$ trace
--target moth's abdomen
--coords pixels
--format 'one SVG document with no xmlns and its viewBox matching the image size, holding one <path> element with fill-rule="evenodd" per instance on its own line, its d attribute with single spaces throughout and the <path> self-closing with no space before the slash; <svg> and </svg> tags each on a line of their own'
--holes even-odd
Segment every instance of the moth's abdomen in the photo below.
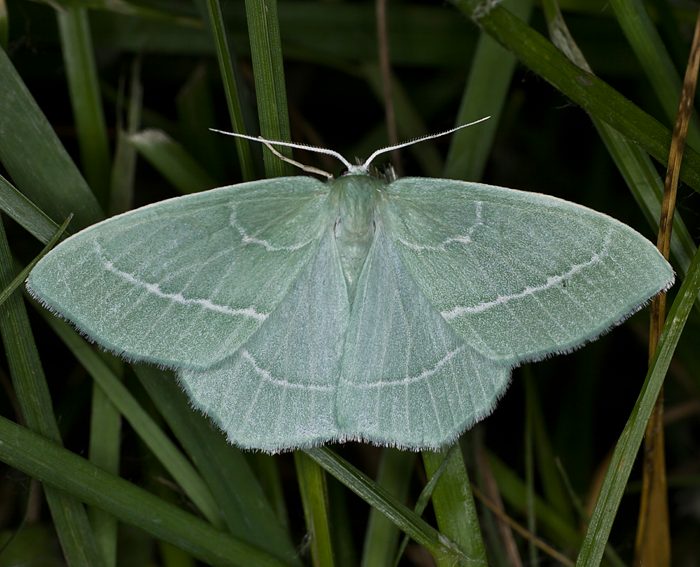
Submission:
<svg viewBox="0 0 700 567">
<path fill-rule="evenodd" d="M 334 228 L 334 233 L 349 296 L 351 303 L 354 296 L 356 283 L 367 257 L 375 235 L 375 215 L 377 198 L 385 185 L 382 181 L 370 177 L 364 174 L 348 175 L 332 181 L 332 196 L 336 213 Z"/>
</svg>

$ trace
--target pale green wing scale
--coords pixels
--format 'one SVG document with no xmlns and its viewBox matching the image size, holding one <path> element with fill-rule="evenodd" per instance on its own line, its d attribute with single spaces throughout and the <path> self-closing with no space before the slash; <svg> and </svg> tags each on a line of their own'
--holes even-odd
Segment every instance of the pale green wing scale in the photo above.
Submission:
<svg viewBox="0 0 700 567">
<path fill-rule="evenodd" d="M 287 294 L 296 277 L 316 254 L 329 215 L 328 186 L 310 177 L 293 177 L 251 182 L 164 201 L 98 223 L 64 241 L 38 263 L 28 278 L 28 290 L 49 308 L 73 322 L 82 332 L 103 346 L 130 359 L 147 361 L 170 367 L 204 369 L 233 353 L 261 326 Z"/>
<path fill-rule="evenodd" d="M 405 178 L 390 184 L 380 207 L 387 234 L 395 244 L 403 265 L 420 291 L 447 323 L 469 344 L 490 358 L 515 366 L 522 362 L 568 351 L 598 336 L 633 313 L 654 295 L 673 284 L 673 269 L 649 241 L 626 225 L 608 216 L 578 205 L 549 196 L 492 186 L 450 180 Z"/>
</svg>

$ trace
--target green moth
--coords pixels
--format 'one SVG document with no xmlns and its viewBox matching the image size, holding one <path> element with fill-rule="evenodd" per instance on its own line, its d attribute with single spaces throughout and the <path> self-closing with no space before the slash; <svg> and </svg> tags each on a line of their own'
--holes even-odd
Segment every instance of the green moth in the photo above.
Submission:
<svg viewBox="0 0 700 567">
<path fill-rule="evenodd" d="M 461 181 L 427 178 L 382 179 L 368 175 L 369 162 L 356 167 L 329 150 L 349 167 L 344 176 L 324 182 L 311 177 L 287 177 L 243 183 L 153 204 L 98 223 L 64 241 L 38 263 L 26 282 L 31 294 L 100 345 L 131 360 L 146 361 L 174 369 L 195 406 L 210 416 L 236 446 L 274 452 L 338 441 L 358 440 L 413 449 L 439 448 L 456 439 L 464 430 L 491 412 L 510 381 L 511 370 L 522 363 L 572 350 L 616 325 L 674 282 L 673 270 L 650 242 L 629 227 L 601 213 L 550 196 Z"/>
</svg>

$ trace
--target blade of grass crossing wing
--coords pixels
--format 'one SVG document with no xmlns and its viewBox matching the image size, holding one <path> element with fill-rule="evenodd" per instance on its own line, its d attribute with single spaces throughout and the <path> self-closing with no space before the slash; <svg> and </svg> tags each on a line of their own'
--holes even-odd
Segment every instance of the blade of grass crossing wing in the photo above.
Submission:
<svg viewBox="0 0 700 567">
<path fill-rule="evenodd" d="M 83 168 L 88 182 L 102 206 L 106 208 L 109 201 L 109 183 L 111 170 L 109 149 L 105 121 L 102 107 L 87 10 L 82 8 L 66 7 L 57 11 L 62 51 L 67 73 L 68 84 L 77 131 Z"/>
<path fill-rule="evenodd" d="M 0 311 L 0 330 L 14 387 L 23 417 L 28 426 L 50 440 L 51 444 L 57 447 L 60 442 L 60 435 L 53 411 L 50 395 L 21 295 L 13 293 L 3 305 Z M 65 494 L 50 487 L 45 487 L 45 493 L 64 555 L 68 564 L 72 566 L 98 567 L 103 565 L 85 510 L 80 502 Z M 0 219 L 0 288 L 5 288 L 13 279 L 12 267 L 13 262 L 3 226 Z M 27 452 L 37 447 L 36 440 L 32 439 L 33 447 L 23 447 Z M 1 434 L 0 448 L 7 442 Z M 33 471 L 24 471 L 33 476 Z"/>
<path fill-rule="evenodd" d="M 490 120 L 476 128 L 467 128 L 457 132 L 451 137 L 449 150 L 443 174 L 446 178 L 471 180 L 475 181 L 481 179 L 492 145 L 509 88 L 516 62 L 515 56 L 500 45 L 486 33 L 481 31 L 475 54 L 471 62 L 467 82 L 460 105 L 455 125 L 465 124 L 480 116 L 491 116 Z M 527 21 L 532 8 L 532 0 L 507 0 L 502 4 L 513 11 L 514 15 Z"/>
<path fill-rule="evenodd" d="M 432 502 L 440 531 L 459 545 L 470 559 L 470 563 L 476 565 L 481 564 L 486 565 L 486 553 L 479 525 L 478 517 L 471 491 L 471 487 L 461 451 L 457 450 L 448 453 L 449 449 L 438 452 L 423 451 L 422 455 L 424 464 L 428 477 L 432 476 L 444 459 L 448 459 L 447 467 L 432 493 Z M 443 564 L 438 560 L 438 566 Z"/>
</svg>

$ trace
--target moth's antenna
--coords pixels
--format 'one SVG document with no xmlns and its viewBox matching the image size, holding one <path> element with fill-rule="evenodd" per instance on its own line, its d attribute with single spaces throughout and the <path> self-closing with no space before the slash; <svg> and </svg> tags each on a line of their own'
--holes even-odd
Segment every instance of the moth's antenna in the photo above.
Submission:
<svg viewBox="0 0 700 567">
<path fill-rule="evenodd" d="M 260 138 L 260 141 L 277 157 L 281 160 L 290 164 L 304 171 L 320 175 L 325 177 L 331 180 L 334 176 L 330 173 L 315 167 L 303 164 L 282 154 L 271 145 L 267 140 Z"/>
<path fill-rule="evenodd" d="M 353 166 L 349 161 L 336 151 L 309 145 L 282 141 L 269 140 L 260 136 L 256 137 L 238 133 L 219 130 L 218 129 L 210 128 L 211 131 L 226 135 L 232 136 L 258 142 L 264 143 L 266 146 L 275 145 L 294 148 L 332 156 L 342 162 L 345 167 L 349 170 L 357 166 Z M 322 172 L 321 175 L 326 175 L 326 172 Z"/>
<path fill-rule="evenodd" d="M 372 161 L 381 154 L 390 152 L 394 150 L 425 141 L 433 139 L 450 134 L 462 129 L 482 122 L 489 119 L 489 115 L 478 120 L 452 128 L 448 130 L 438 133 L 415 138 L 405 142 L 376 150 L 359 168 L 360 169 L 367 170 Z M 358 166 L 354 166 L 354 168 L 358 168 Z"/>
</svg>

